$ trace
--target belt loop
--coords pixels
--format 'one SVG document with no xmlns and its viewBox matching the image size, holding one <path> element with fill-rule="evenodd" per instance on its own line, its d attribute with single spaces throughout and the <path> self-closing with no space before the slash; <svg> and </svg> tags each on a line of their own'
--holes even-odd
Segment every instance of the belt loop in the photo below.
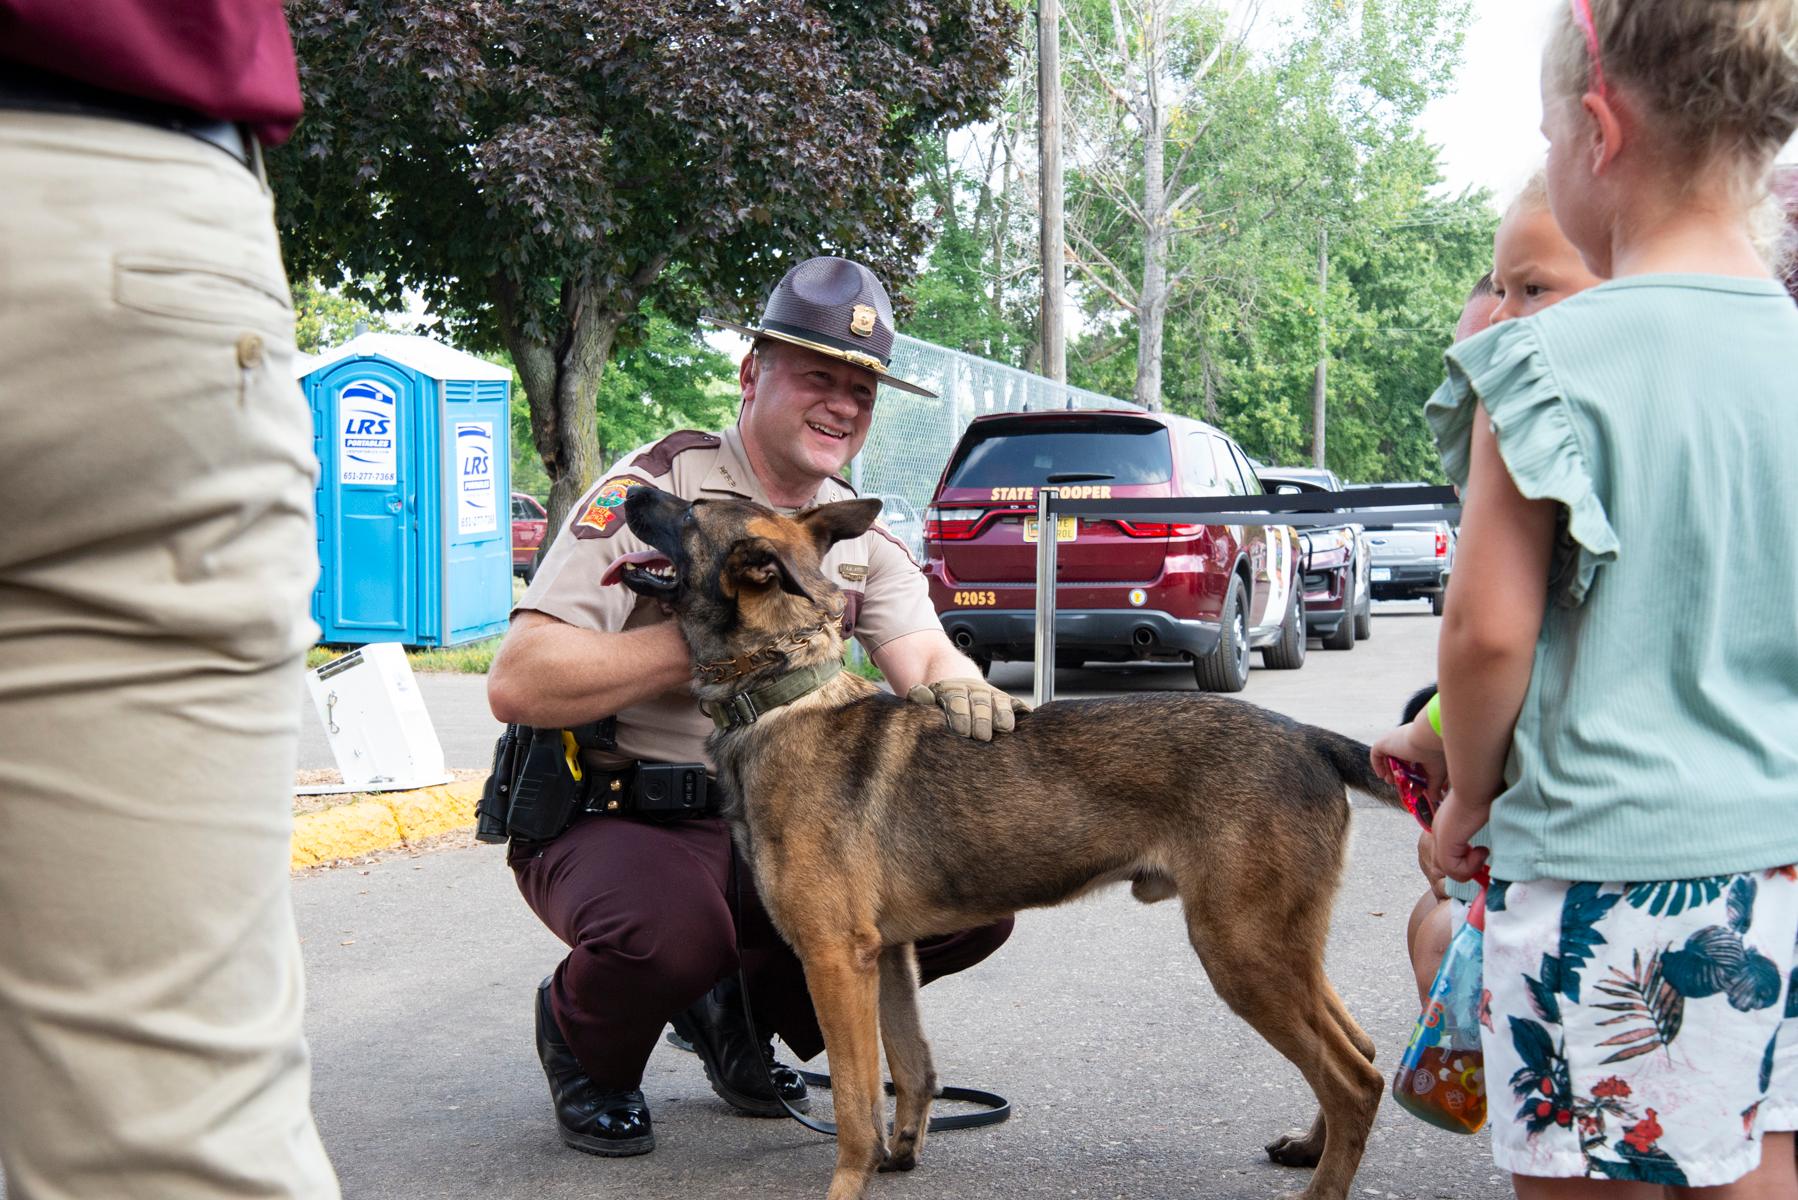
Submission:
<svg viewBox="0 0 1798 1200">
<path fill-rule="evenodd" d="M 272 195 L 272 191 L 266 171 L 262 145 L 258 139 L 248 126 L 240 124 L 236 127 L 243 141 L 248 159 L 248 164 L 265 195 Z"/>
</svg>

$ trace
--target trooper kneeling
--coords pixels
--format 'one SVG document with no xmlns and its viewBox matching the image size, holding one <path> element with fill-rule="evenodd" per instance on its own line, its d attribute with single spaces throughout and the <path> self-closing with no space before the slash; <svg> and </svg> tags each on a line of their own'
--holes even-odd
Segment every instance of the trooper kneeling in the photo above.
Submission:
<svg viewBox="0 0 1798 1200">
<path fill-rule="evenodd" d="M 872 271 L 847 259 L 816 257 L 793 268 L 771 294 L 758 326 L 727 325 L 754 340 L 739 369 L 742 400 L 738 424 L 719 433 L 680 431 L 628 454 L 575 504 L 517 608 L 488 680 L 494 716 L 517 727 L 501 740 L 483 820 L 486 837 L 509 840 L 508 860 L 527 904 L 570 950 L 536 992 L 537 1043 L 563 1141 L 583 1151 L 615 1157 L 653 1149 L 652 1121 L 640 1084 L 648 1058 L 668 1022 L 699 1057 L 715 1093 L 745 1115 L 777 1116 L 809 1106 L 801 1075 L 773 1058 L 773 1035 L 804 1060 L 824 1048 L 799 962 L 773 929 L 747 870 L 735 864 L 728 822 L 720 818 L 704 745 L 713 725 L 689 692 L 693 664 L 688 646 L 662 605 L 606 580 L 650 551 L 625 525 L 621 504 L 631 486 L 652 485 L 686 499 L 747 498 L 786 513 L 855 495 L 836 475 L 863 446 L 880 385 L 933 394 L 888 372 L 894 340 L 890 302 Z M 946 638 L 929 599 L 924 578 L 901 543 L 879 526 L 833 547 L 823 567 L 844 591 L 844 634 L 855 636 L 897 692 L 944 705 L 951 727 L 975 736 L 1009 728 L 1013 700 L 987 684 Z M 1008 920 L 916 945 L 922 983 L 965 968 L 990 955 L 1011 933 Z M 750 1028 L 736 981 L 741 968 L 758 1026 Z M 968 728 L 969 701 L 996 719 Z"/>
</svg>

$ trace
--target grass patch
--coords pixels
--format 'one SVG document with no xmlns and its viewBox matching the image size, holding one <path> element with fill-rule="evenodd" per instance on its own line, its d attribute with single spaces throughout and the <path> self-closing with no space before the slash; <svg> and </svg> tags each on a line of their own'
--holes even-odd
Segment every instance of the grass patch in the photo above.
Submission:
<svg viewBox="0 0 1798 1200">
<path fill-rule="evenodd" d="M 877 683 L 884 681 L 884 675 L 869 657 L 862 656 L 858 662 L 856 658 L 846 652 L 844 662 L 845 669 Z"/>
<path fill-rule="evenodd" d="M 418 648 L 406 650 L 408 661 L 414 671 L 484 674 L 489 671 L 501 638 L 493 638 L 449 648 Z M 357 647 L 317 645 L 307 652 L 306 668 L 313 669 L 337 658 Z"/>
</svg>

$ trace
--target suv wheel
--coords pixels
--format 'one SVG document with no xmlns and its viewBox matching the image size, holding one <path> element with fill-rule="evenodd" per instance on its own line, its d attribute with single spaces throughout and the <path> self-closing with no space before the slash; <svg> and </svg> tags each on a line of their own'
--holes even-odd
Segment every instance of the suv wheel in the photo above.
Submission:
<svg viewBox="0 0 1798 1200">
<path fill-rule="evenodd" d="M 967 656 L 977 668 L 982 678 L 989 678 L 993 660 L 990 655 L 973 652 L 967 652 Z"/>
<path fill-rule="evenodd" d="M 1445 593 L 1445 587 L 1430 594 L 1431 613 L 1436 616 L 1442 616 L 1444 611 Z"/>
<path fill-rule="evenodd" d="M 1264 667 L 1271 669 L 1286 670 L 1302 668 L 1306 658 L 1307 640 L 1303 595 L 1295 588 L 1277 643 L 1262 649 Z"/>
<path fill-rule="evenodd" d="M 1232 575 L 1221 616 L 1219 643 L 1210 655 L 1194 660 L 1195 675 L 1199 688 L 1206 691 L 1232 693 L 1241 691 L 1246 686 L 1249 672 L 1249 652 L 1247 622 L 1243 604 L 1240 578 Z"/>
<path fill-rule="evenodd" d="M 1356 640 L 1368 640 L 1371 635 L 1371 594 L 1363 595 L 1362 601 L 1354 616 L 1354 636 Z"/>
</svg>

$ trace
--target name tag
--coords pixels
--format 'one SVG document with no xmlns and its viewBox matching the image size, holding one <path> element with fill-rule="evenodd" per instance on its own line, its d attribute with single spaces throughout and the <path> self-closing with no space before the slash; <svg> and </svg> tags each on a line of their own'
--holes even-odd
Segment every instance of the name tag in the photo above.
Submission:
<svg viewBox="0 0 1798 1200">
<path fill-rule="evenodd" d="M 860 582 L 867 578 L 869 567 L 865 564 L 841 563 L 838 568 L 839 574 L 846 580 L 852 582 Z"/>
</svg>

